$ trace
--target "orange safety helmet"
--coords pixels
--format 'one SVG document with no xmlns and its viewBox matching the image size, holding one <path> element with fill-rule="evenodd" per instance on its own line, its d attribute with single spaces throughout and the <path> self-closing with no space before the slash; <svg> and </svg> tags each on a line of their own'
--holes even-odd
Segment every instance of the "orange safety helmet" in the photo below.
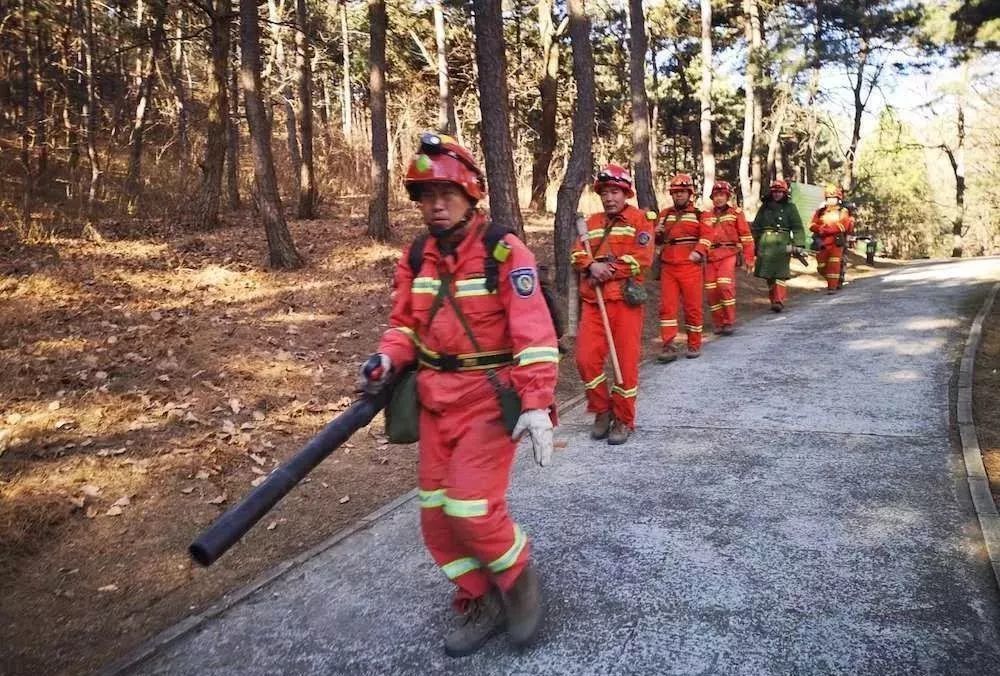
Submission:
<svg viewBox="0 0 1000 676">
<path fill-rule="evenodd" d="M 717 193 L 725 193 L 731 197 L 733 193 L 732 187 L 730 183 L 726 181 L 719 180 L 714 182 L 711 192 L 712 197 Z"/>
<path fill-rule="evenodd" d="M 422 184 L 436 182 L 448 182 L 458 185 L 473 203 L 477 202 L 485 196 L 485 184 L 483 172 L 470 152 L 450 136 L 426 132 L 420 135 L 420 146 L 410 163 L 404 179 L 404 184 L 411 200 L 419 202 Z"/>
<path fill-rule="evenodd" d="M 844 192 L 841 187 L 831 183 L 826 185 L 824 193 L 824 198 L 832 197 L 836 197 L 837 199 L 842 200 L 844 196 Z"/>
<path fill-rule="evenodd" d="M 608 164 L 597 173 L 593 186 L 594 192 L 599 193 L 602 188 L 606 186 L 614 186 L 623 190 L 628 198 L 634 196 L 632 175 L 623 167 L 616 164 Z"/>
<path fill-rule="evenodd" d="M 686 190 L 693 195 L 694 193 L 694 185 L 693 180 L 690 174 L 678 173 L 671 180 L 669 184 L 669 192 Z"/>
<path fill-rule="evenodd" d="M 780 179 L 776 179 L 770 184 L 769 191 L 776 191 L 776 190 L 784 192 L 787 194 L 789 191 L 788 184 L 784 180 Z"/>
</svg>

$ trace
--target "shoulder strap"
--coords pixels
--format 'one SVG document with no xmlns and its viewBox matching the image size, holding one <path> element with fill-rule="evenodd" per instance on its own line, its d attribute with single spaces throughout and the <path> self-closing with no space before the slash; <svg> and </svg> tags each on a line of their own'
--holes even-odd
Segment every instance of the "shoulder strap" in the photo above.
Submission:
<svg viewBox="0 0 1000 676">
<path fill-rule="evenodd" d="M 427 232 L 418 236 L 412 243 L 408 253 L 408 265 L 414 278 L 418 275 L 422 266 L 424 255 L 424 250 L 428 236 Z"/>
<path fill-rule="evenodd" d="M 506 236 L 514 233 L 510 229 L 491 221 L 487 226 L 482 238 L 486 254 L 484 262 L 484 272 L 486 280 L 486 287 L 489 292 L 497 291 L 499 282 L 499 265 L 505 261 L 510 253 L 510 247 L 503 241 Z"/>
</svg>

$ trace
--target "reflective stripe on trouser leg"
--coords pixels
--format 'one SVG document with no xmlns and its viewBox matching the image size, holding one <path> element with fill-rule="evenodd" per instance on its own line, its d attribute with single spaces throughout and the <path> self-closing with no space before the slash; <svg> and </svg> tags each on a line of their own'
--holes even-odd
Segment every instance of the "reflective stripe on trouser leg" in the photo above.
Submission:
<svg viewBox="0 0 1000 676">
<path fill-rule="evenodd" d="M 680 303 L 680 287 L 675 271 L 676 265 L 663 263 L 661 267 L 661 278 L 660 282 L 661 290 L 659 313 L 660 336 L 664 346 L 672 343 L 678 332 L 678 314 Z"/>
<path fill-rule="evenodd" d="M 697 350 L 701 347 L 703 326 L 703 278 L 701 265 L 692 264 L 683 264 L 675 266 L 681 300 L 685 314 L 684 324 L 687 336 L 687 344 L 689 349 Z"/>
<path fill-rule="evenodd" d="M 705 280 L 704 287 L 714 329 L 719 330 L 725 323 L 724 319 L 719 280 L 720 268 L 724 260 L 708 261 L 705 267 Z"/>
<path fill-rule="evenodd" d="M 729 256 L 717 262 L 718 284 L 718 296 L 721 307 L 721 315 L 724 325 L 735 325 L 736 315 L 735 309 L 736 301 L 735 285 L 736 265 L 736 256 Z"/>
<path fill-rule="evenodd" d="M 827 255 L 826 264 L 822 274 L 827 283 L 828 289 L 838 289 L 844 249 L 840 247 L 831 247 L 824 251 Z"/>
<path fill-rule="evenodd" d="M 438 417 L 438 435 L 449 455 L 440 484 L 445 490 L 444 503 L 440 509 L 428 510 L 442 514 L 461 555 L 438 564 L 443 566 L 461 558 L 471 558 L 481 563 L 483 567 L 463 574 L 453 580 L 456 584 L 465 589 L 467 580 L 485 577 L 503 590 L 508 589 L 523 569 L 529 555 L 529 542 L 508 514 L 506 495 L 516 446 L 503 426 L 496 397 L 490 391 L 477 398 L 448 409 Z M 455 564 L 453 573 L 471 566 L 467 561 L 465 565 Z"/>
<path fill-rule="evenodd" d="M 578 331 L 576 360 L 578 371 L 583 381 L 587 403 L 587 410 L 592 413 L 602 413 L 610 410 L 610 404 L 607 380 L 605 373 L 605 364 L 609 351 L 598 306 L 594 303 L 582 302 L 581 307 L 580 325 Z"/>
<path fill-rule="evenodd" d="M 633 307 L 622 301 L 612 301 L 607 304 L 610 322 L 615 341 L 623 382 L 612 387 L 611 400 L 611 407 L 615 418 L 631 428 L 635 425 L 635 409 L 638 381 L 644 311 L 643 306 Z"/>
</svg>

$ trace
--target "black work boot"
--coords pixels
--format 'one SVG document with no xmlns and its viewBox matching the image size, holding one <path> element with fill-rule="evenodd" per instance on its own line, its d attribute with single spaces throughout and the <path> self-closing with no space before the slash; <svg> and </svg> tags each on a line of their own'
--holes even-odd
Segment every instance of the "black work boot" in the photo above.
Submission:
<svg viewBox="0 0 1000 676">
<path fill-rule="evenodd" d="M 784 308 L 783 303 L 775 301 L 772 301 L 770 307 L 771 311 L 777 313 L 781 313 Z"/>
<path fill-rule="evenodd" d="M 612 418 L 610 411 L 606 411 L 596 415 L 591 432 L 591 438 L 597 440 L 603 439 L 607 437 L 611 428 Z"/>
<path fill-rule="evenodd" d="M 470 601 L 467 609 L 460 619 L 460 625 L 445 638 L 445 653 L 451 657 L 460 657 L 474 654 L 493 637 L 504 629 L 506 621 L 504 608 L 498 590 L 492 589 L 484 596 Z"/>
<path fill-rule="evenodd" d="M 677 359 L 677 350 L 672 344 L 663 346 L 661 353 L 656 358 L 659 363 L 671 363 Z"/>
<path fill-rule="evenodd" d="M 506 609 L 508 632 L 512 643 L 517 647 L 528 647 L 536 637 L 542 618 L 542 611 L 541 598 L 538 577 L 533 565 L 529 562 L 510 589 L 504 594 L 503 598 Z"/>
<path fill-rule="evenodd" d="M 626 443 L 632 431 L 625 423 L 615 420 L 607 440 L 609 445 L 620 445 Z"/>
</svg>

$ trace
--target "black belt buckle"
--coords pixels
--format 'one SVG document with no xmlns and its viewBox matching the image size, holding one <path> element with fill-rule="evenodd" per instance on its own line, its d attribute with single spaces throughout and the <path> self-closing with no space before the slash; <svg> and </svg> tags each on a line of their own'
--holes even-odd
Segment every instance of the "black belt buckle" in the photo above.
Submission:
<svg viewBox="0 0 1000 676">
<path fill-rule="evenodd" d="M 461 365 L 461 361 L 458 356 L 449 354 L 441 354 L 438 360 L 440 370 L 446 372 L 451 372 L 458 371 Z"/>
</svg>

